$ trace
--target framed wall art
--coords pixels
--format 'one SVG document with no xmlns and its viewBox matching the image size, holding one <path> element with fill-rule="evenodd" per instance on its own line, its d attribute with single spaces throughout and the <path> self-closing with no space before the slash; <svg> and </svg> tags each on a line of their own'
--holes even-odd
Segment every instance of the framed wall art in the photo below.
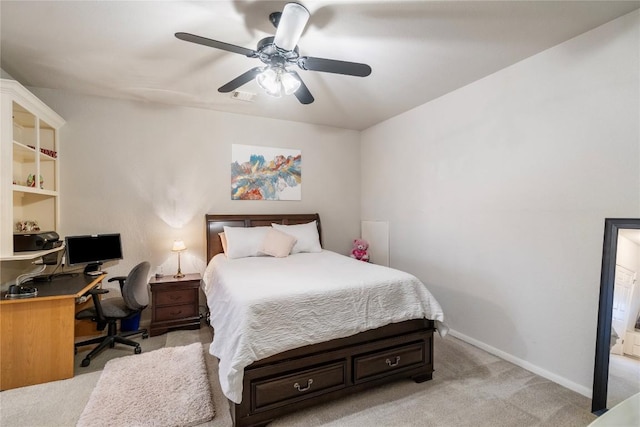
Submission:
<svg viewBox="0 0 640 427">
<path fill-rule="evenodd" d="M 267 147 L 232 144 L 231 178 L 231 200 L 301 200 L 302 187 L 301 170 L 301 150 Z"/>
</svg>

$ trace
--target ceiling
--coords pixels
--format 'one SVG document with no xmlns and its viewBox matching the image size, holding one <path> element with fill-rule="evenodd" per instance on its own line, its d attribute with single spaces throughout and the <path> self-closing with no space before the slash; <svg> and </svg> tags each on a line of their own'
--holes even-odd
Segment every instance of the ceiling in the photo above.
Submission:
<svg viewBox="0 0 640 427">
<path fill-rule="evenodd" d="M 301 1 L 310 11 L 311 17 L 298 45 L 302 55 L 366 63 L 372 67 L 373 73 L 365 78 L 302 70 L 298 72 L 315 98 L 311 105 L 302 105 L 292 96 L 278 99 L 265 95 L 253 80 L 238 90 L 257 94 L 253 102 L 238 100 L 217 91 L 219 87 L 262 62 L 232 53 L 178 40 L 173 33 L 187 32 L 252 49 L 260 39 L 275 34 L 267 15 L 284 7 L 286 1 L 46 1 L 42 2 L 1 0 L 0 5 L 0 56 L 2 69 L 27 86 L 61 89 L 87 94 L 186 106 L 361 130 L 420 105 L 639 8 L 640 1 L 323 1 Z"/>
</svg>

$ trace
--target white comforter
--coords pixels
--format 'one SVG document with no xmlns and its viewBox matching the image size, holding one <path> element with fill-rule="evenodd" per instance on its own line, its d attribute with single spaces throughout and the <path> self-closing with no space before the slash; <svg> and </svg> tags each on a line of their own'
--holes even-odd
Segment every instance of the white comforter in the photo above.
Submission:
<svg viewBox="0 0 640 427">
<path fill-rule="evenodd" d="M 442 328 L 443 314 L 441 307 L 424 285 L 415 277 L 405 272 L 356 260 L 325 250 L 320 253 L 300 253 L 283 258 L 261 257 L 229 259 L 221 253 L 211 260 L 204 274 L 204 287 L 214 329 L 214 338 L 209 351 L 219 359 L 219 380 L 224 393 L 232 402 L 241 403 L 244 368 L 256 361 L 290 349 L 352 335 L 392 323 L 419 318 L 435 319 Z"/>
</svg>

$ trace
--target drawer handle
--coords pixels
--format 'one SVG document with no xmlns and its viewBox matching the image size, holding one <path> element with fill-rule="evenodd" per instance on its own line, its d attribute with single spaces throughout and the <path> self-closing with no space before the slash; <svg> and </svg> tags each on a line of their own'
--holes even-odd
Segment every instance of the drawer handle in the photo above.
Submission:
<svg viewBox="0 0 640 427">
<path fill-rule="evenodd" d="M 394 367 L 398 365 L 400 361 L 400 356 L 396 356 L 395 359 L 395 361 L 393 362 L 389 359 L 387 357 L 386 361 L 386 364 L 391 367 Z"/>
<path fill-rule="evenodd" d="M 297 381 L 294 385 L 294 389 L 295 388 L 300 392 L 304 392 L 310 389 L 312 382 L 313 384 L 313 379 L 309 379 L 307 382 L 307 383 L 306 387 L 301 387 Z"/>
<path fill-rule="evenodd" d="M 170 299 L 174 301 L 176 301 L 182 299 L 182 297 L 180 296 L 173 295 L 169 296 Z"/>
<path fill-rule="evenodd" d="M 180 310 L 176 312 L 173 311 L 172 310 L 171 315 L 178 315 L 182 313 L 182 310 Z"/>
</svg>

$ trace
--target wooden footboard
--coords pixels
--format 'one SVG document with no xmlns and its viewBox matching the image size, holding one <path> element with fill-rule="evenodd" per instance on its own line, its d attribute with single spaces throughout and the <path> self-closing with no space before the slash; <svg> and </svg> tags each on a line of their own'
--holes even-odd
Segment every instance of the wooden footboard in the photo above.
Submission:
<svg viewBox="0 0 640 427">
<path fill-rule="evenodd" d="M 243 387 L 243 398 L 240 404 L 229 403 L 234 426 L 240 427 L 265 425 L 276 418 L 293 411 L 363 390 L 400 378 L 411 378 L 418 382 L 431 380 L 433 370 L 433 321 L 417 319 L 394 324 L 348 337 L 288 351 L 254 363 L 245 369 Z"/>
</svg>

